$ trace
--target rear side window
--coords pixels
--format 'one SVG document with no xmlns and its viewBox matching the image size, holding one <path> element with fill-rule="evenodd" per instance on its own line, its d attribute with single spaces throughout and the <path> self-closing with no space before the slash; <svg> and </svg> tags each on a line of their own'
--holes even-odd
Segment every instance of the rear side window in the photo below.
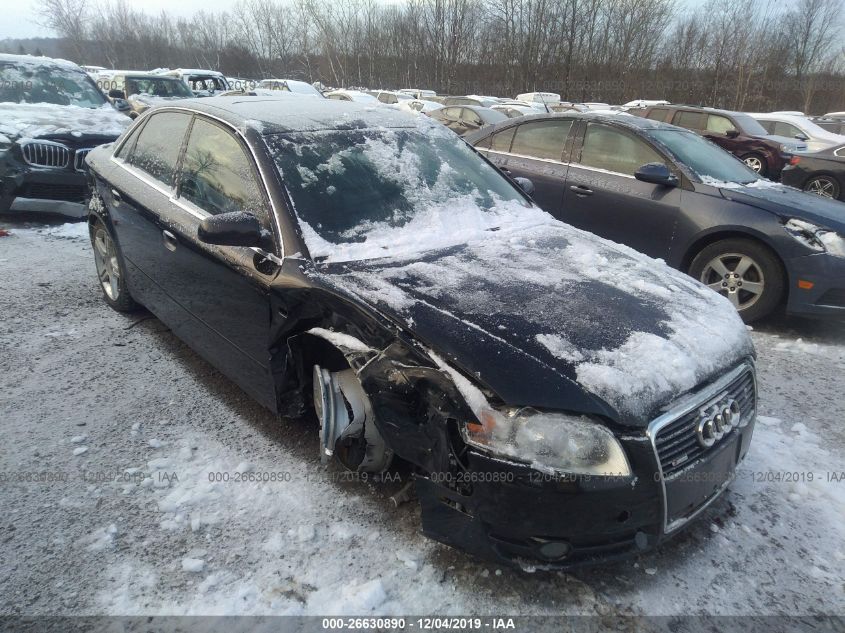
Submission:
<svg viewBox="0 0 845 633">
<path fill-rule="evenodd" d="M 646 117 L 646 118 L 658 121 L 665 121 L 668 109 L 662 108 L 655 108 L 650 110 Z"/>
<path fill-rule="evenodd" d="M 539 121 L 522 124 L 517 129 L 511 151 L 516 154 L 537 158 L 561 161 L 565 142 L 571 128 L 572 120 L 563 121 Z"/>
<path fill-rule="evenodd" d="M 121 145 L 120 149 L 115 153 L 115 157 L 126 160 L 126 158 L 132 151 L 137 140 L 140 130 L 144 127 L 143 124 L 139 124 L 130 132 L 128 137 L 125 142 Z"/>
<path fill-rule="evenodd" d="M 707 125 L 706 129 L 708 132 L 719 133 L 723 134 L 729 131 L 736 129 L 731 120 L 723 116 L 710 114 L 707 118 Z"/>
<path fill-rule="evenodd" d="M 170 187 L 175 185 L 176 166 L 184 137 L 190 122 L 190 115 L 176 112 L 164 112 L 153 114 L 141 130 L 134 148 L 125 161 L 137 168 L 142 170 L 160 182 Z"/>
<path fill-rule="evenodd" d="M 180 195 L 211 215 L 239 211 L 250 213 L 256 216 L 265 228 L 269 228 L 269 216 L 262 192 L 263 188 L 252 167 L 252 160 L 232 133 L 217 125 L 198 118 L 193 125 L 183 162 Z"/>
<path fill-rule="evenodd" d="M 776 122 L 774 125 L 774 131 L 772 132 L 769 128 L 764 125 L 769 132 L 778 135 L 788 137 L 795 137 L 803 134 L 801 130 L 795 126 L 785 122 Z"/>
<path fill-rule="evenodd" d="M 673 119 L 673 124 L 683 128 L 699 130 L 703 128 L 704 114 L 700 112 L 684 111 L 677 111 Z"/>
<path fill-rule="evenodd" d="M 639 138 L 606 125 L 590 123 L 587 128 L 580 159 L 580 164 L 600 169 L 632 176 L 637 169 L 648 163 L 666 163 L 659 154 L 647 144 Z"/>
<path fill-rule="evenodd" d="M 481 117 L 474 111 L 467 108 L 463 108 L 461 112 L 460 118 L 462 120 L 479 126 L 483 124 Z"/>
<path fill-rule="evenodd" d="M 491 148 L 493 151 L 506 152 L 510 152 L 512 141 L 516 130 L 516 126 L 500 131 L 493 135 L 492 139 Z"/>
</svg>

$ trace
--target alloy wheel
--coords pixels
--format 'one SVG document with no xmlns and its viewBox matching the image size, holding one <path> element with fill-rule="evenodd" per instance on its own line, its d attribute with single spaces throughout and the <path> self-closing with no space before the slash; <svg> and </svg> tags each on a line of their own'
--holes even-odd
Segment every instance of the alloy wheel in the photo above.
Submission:
<svg viewBox="0 0 845 633">
<path fill-rule="evenodd" d="M 760 265 L 753 259 L 747 255 L 740 253 L 724 253 L 714 258 L 707 263 L 702 271 L 700 281 L 712 289 L 727 297 L 739 311 L 747 309 L 756 303 L 764 293 L 765 287 L 765 279 Z"/>
<path fill-rule="evenodd" d="M 837 197 L 837 184 L 832 179 L 825 177 L 815 177 L 806 184 L 804 191 L 824 197 L 834 199 Z"/>
<path fill-rule="evenodd" d="M 763 164 L 759 157 L 755 156 L 749 156 L 744 159 L 745 164 L 754 171 L 758 174 L 762 172 L 763 168 Z"/>
<path fill-rule="evenodd" d="M 117 301 L 119 297 L 120 268 L 114 243 L 108 233 L 103 227 L 99 225 L 94 232 L 94 247 L 95 261 L 99 280 L 106 295 L 113 301 Z"/>
</svg>

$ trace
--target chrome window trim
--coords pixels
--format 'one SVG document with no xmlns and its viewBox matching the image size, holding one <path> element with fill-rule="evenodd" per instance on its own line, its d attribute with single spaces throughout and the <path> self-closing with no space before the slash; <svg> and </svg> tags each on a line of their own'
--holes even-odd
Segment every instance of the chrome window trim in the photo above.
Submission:
<svg viewBox="0 0 845 633">
<path fill-rule="evenodd" d="M 718 498 L 735 478 L 736 472 L 703 504 L 690 515 L 674 521 L 670 524 L 668 520 L 668 506 L 665 480 L 662 466 L 656 445 L 656 437 L 660 430 L 680 417 L 689 413 L 721 393 L 744 373 L 751 372 L 754 388 L 754 403 L 753 416 L 749 423 L 757 417 L 758 403 L 758 395 L 756 371 L 756 364 L 750 360 L 744 362 L 702 390 L 688 395 L 679 403 L 650 422 L 647 428 L 646 434 L 651 446 L 659 474 L 663 512 L 663 534 L 668 534 L 693 519 Z"/>
<path fill-rule="evenodd" d="M 834 151 L 834 155 L 838 157 L 845 157 L 845 146 L 844 146 L 840 148 L 839 148 Z"/>
<path fill-rule="evenodd" d="M 497 150 L 493 150 L 488 148 L 476 148 L 480 151 L 488 152 L 513 157 L 550 163 L 552 164 L 568 166 L 571 163 L 557 160 L 541 158 Z"/>
<path fill-rule="evenodd" d="M 637 180 L 634 176 L 627 174 L 622 173 L 584 165 L 580 163 L 571 163 L 571 166 L 579 168 L 594 172 L 623 177 L 628 179 Z"/>
<path fill-rule="evenodd" d="M 264 189 L 264 195 L 269 203 L 273 222 L 276 227 L 278 236 L 278 245 L 281 252 L 281 256 L 260 251 L 264 254 L 274 257 L 280 261 L 284 259 L 285 250 L 284 235 L 279 219 L 278 210 L 270 193 L 266 172 L 258 158 L 253 148 L 243 134 L 232 124 L 211 114 L 182 107 L 174 106 L 169 106 L 156 109 L 152 114 L 170 111 L 175 111 L 187 113 L 192 116 L 205 117 L 217 121 L 235 134 L 247 148 L 256 167 Z M 118 147 L 112 152 L 111 159 L 120 165 L 120 159 L 116 159 L 115 155 L 131 135 L 131 133 L 126 136 Z M 177 202 L 177 206 L 194 215 L 196 214 L 183 205 Z M 121 165 L 125 169 L 129 170 L 129 165 Z M 144 116 L 141 120 L 146 120 L 148 116 Z M 143 178 L 147 184 L 152 184 Z M 201 219 L 207 216 L 197 216 Z M 155 184 L 153 186 L 161 191 Z M 170 197 L 175 202 L 176 198 Z M 134 175 L 139 175 L 130 171 Z"/>
</svg>

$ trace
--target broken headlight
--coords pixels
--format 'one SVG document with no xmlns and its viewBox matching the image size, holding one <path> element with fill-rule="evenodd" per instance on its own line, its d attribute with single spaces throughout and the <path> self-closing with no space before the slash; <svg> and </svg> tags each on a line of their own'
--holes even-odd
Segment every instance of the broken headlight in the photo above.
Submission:
<svg viewBox="0 0 845 633">
<path fill-rule="evenodd" d="M 629 463 L 621 445 L 612 433 L 603 425 L 588 416 L 557 412 L 541 412 L 531 408 L 496 410 L 486 407 L 481 409 L 477 420 L 465 424 L 462 430 L 465 441 L 471 445 L 497 455 L 527 463 L 539 471 L 571 474 L 590 475 L 627 476 L 631 474 Z"/>
<path fill-rule="evenodd" d="M 845 258 L 845 236 L 838 233 L 803 220 L 792 218 L 783 225 L 787 232 L 795 239 L 807 247 L 817 252 L 827 252 L 832 255 Z"/>
</svg>

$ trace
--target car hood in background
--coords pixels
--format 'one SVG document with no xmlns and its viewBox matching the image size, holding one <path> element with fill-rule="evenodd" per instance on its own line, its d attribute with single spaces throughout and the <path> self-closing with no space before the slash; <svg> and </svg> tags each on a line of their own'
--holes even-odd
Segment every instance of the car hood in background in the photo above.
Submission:
<svg viewBox="0 0 845 633">
<path fill-rule="evenodd" d="M 730 183 L 720 183 L 718 186 L 724 198 L 746 204 L 772 212 L 785 218 L 799 218 L 845 234 L 845 203 L 806 193 L 794 188 L 764 180 L 761 180 L 747 186 Z"/>
<path fill-rule="evenodd" d="M 789 148 L 796 151 L 806 151 L 808 147 L 806 141 L 801 141 L 795 138 L 788 137 L 777 135 L 765 135 L 757 138 L 762 138 L 766 140 L 785 145 Z"/>
<path fill-rule="evenodd" d="M 512 406 L 530 406 L 604 414 L 625 425 L 643 426 L 675 398 L 754 354 L 745 326 L 730 303 L 718 294 L 656 260 L 561 223 L 551 222 L 540 226 L 509 231 L 490 232 L 488 239 L 432 252 L 410 260 L 376 260 L 319 266 L 320 278 L 326 284 L 355 297 L 400 322 L 419 341 Z"/>
<path fill-rule="evenodd" d="M 35 138 L 65 136 L 80 138 L 84 136 L 110 137 L 113 139 L 122 134 L 131 121 L 108 104 L 96 108 L 84 108 L 76 106 L 65 106 L 49 104 L 26 104 L 0 103 L 0 134 L 14 140 L 21 138 Z"/>
</svg>

